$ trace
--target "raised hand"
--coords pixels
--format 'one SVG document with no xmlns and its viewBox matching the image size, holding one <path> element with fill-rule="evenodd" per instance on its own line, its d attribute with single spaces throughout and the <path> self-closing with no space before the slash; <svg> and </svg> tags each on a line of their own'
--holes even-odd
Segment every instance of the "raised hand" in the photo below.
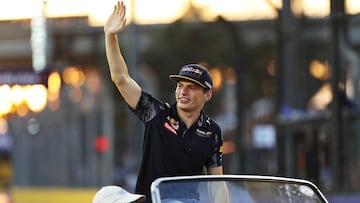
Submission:
<svg viewBox="0 0 360 203">
<path fill-rule="evenodd" d="M 115 34 L 120 32 L 125 28 L 126 22 L 126 17 L 125 19 L 126 12 L 126 8 L 124 3 L 122 2 L 124 1 L 118 1 L 114 7 L 113 13 L 110 15 L 104 27 L 104 32 L 108 34 Z"/>
</svg>

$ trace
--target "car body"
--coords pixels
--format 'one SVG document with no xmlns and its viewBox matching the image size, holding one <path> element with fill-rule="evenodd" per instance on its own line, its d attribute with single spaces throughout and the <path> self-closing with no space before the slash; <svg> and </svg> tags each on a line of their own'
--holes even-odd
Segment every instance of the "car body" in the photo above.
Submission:
<svg viewBox="0 0 360 203">
<path fill-rule="evenodd" d="M 199 203 L 223 203 L 227 202 L 232 203 L 270 203 L 275 202 L 300 203 L 326 203 L 328 202 L 323 194 L 317 186 L 310 181 L 302 179 L 290 178 L 271 176 L 243 175 L 197 175 L 193 176 L 187 176 L 165 177 L 156 179 L 151 186 L 151 196 L 153 203 L 175 202 L 180 203 L 194 202 Z"/>
</svg>

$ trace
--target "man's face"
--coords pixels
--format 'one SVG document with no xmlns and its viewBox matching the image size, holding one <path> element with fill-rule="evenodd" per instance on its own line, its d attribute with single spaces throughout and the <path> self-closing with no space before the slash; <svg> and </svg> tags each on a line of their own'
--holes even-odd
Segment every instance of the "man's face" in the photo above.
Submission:
<svg viewBox="0 0 360 203">
<path fill-rule="evenodd" d="M 206 102 L 210 100 L 212 94 L 212 90 L 208 91 L 204 89 L 204 88 L 197 84 L 189 81 L 184 80 L 180 80 L 177 84 L 175 92 L 175 95 L 178 107 L 182 110 L 188 112 L 201 110 Z"/>
</svg>

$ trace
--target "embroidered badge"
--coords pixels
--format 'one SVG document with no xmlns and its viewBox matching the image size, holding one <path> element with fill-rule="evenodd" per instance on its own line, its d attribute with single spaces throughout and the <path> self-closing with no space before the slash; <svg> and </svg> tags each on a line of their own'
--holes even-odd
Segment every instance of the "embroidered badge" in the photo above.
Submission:
<svg viewBox="0 0 360 203">
<path fill-rule="evenodd" d="M 164 125 L 163 125 L 167 130 L 176 135 L 177 135 L 177 133 L 175 129 L 171 126 L 170 125 L 169 123 L 165 122 L 164 121 Z"/>
<path fill-rule="evenodd" d="M 170 123 L 170 125 L 171 125 L 173 129 L 178 130 L 179 128 L 179 121 L 175 120 L 177 119 L 171 118 L 168 116 L 167 118 Z"/>
<path fill-rule="evenodd" d="M 201 75 L 202 75 L 202 71 L 196 68 L 190 67 L 185 67 L 181 70 L 184 71 L 195 73 Z"/>
<path fill-rule="evenodd" d="M 199 129 L 197 129 L 196 132 L 197 135 L 203 137 L 209 137 L 213 134 L 211 133 L 213 132 L 209 131 L 206 132 Z"/>
</svg>

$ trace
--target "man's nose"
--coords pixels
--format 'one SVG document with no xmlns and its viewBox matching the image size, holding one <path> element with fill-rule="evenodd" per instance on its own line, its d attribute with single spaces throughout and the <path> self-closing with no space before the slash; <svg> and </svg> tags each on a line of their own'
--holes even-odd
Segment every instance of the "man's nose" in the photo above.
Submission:
<svg viewBox="0 0 360 203">
<path fill-rule="evenodd" d="M 180 93 L 183 94 L 187 94 L 189 90 L 189 88 L 185 87 L 181 88 L 181 89 Z"/>
</svg>

